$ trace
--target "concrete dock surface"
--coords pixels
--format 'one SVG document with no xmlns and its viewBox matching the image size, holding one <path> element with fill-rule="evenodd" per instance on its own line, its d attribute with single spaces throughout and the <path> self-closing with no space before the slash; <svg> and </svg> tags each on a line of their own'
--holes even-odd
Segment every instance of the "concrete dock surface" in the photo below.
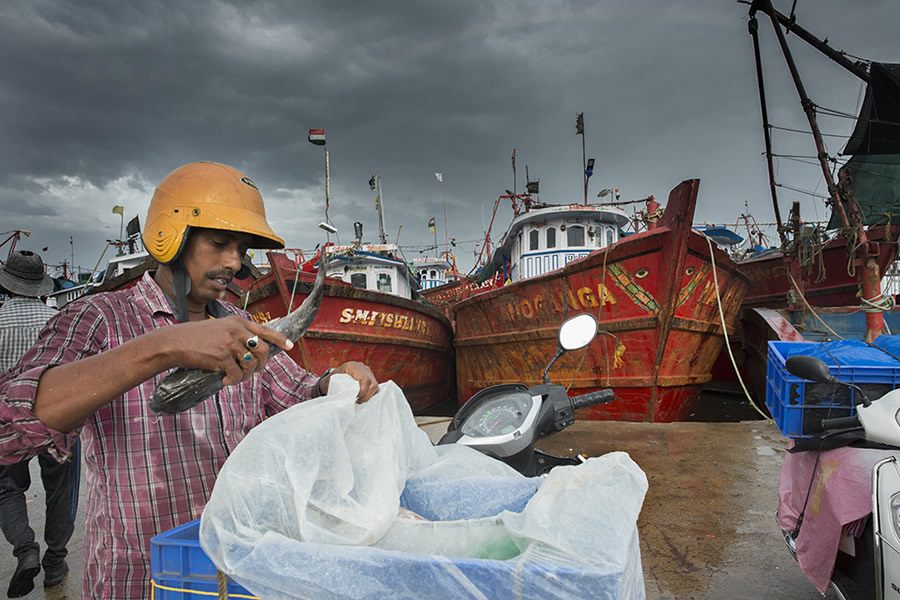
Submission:
<svg viewBox="0 0 900 600">
<path fill-rule="evenodd" d="M 690 422 L 663 424 L 577 421 L 572 427 L 541 442 L 541 449 L 556 454 L 597 456 L 613 451 L 626 451 L 647 475 L 649 487 L 638 523 L 642 563 L 647 600 L 692 599 L 734 600 L 771 599 L 814 600 L 823 598 L 809 582 L 786 550 L 775 523 L 778 477 L 786 442 L 773 423 L 758 420 L 728 423 Z M 35 579 L 36 588 L 26 599 L 80 599 L 83 506 L 79 508 L 75 534 L 69 545 L 70 573 L 64 584 L 46 591 L 42 587 L 43 573 Z M 28 496 L 31 523 L 43 548 L 43 494 L 36 460 L 31 462 L 33 484 Z M 4 596 L 15 565 L 10 544 L 0 541 L 0 597 Z M 420 425 L 434 441 L 445 432 L 449 417 L 418 417 Z M 830 591 L 824 599 L 831 600 L 837 597 Z"/>
</svg>

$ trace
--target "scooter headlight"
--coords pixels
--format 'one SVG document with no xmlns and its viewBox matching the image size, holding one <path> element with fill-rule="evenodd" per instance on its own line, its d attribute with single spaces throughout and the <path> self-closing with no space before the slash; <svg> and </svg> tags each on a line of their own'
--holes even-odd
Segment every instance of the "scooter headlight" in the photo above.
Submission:
<svg viewBox="0 0 900 600">
<path fill-rule="evenodd" d="M 900 494 L 896 494 L 891 497 L 890 507 L 891 515 L 891 523 L 895 536 L 900 540 Z"/>
</svg>

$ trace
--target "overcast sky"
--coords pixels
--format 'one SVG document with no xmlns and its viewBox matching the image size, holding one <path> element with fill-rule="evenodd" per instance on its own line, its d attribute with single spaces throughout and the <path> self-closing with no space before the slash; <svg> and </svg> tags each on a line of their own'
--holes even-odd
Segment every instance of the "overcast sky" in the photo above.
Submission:
<svg viewBox="0 0 900 600">
<path fill-rule="evenodd" d="M 144 215 L 156 184 L 172 169 L 195 160 L 221 161 L 245 172 L 262 190 L 271 224 L 290 247 L 311 249 L 325 237 L 315 225 L 324 219 L 324 152 L 307 141 L 308 128 L 326 129 L 331 173 L 330 217 L 343 243 L 352 241 L 354 220 L 364 223 L 366 241 L 378 240 L 378 218 L 368 180 L 376 170 L 382 179 L 387 236 L 410 260 L 435 241 L 426 224 L 436 216 L 438 243 L 456 237 L 458 263 L 468 269 L 498 196 L 514 186 L 511 153 L 517 154 L 516 191 L 525 191 L 525 172 L 540 181 L 542 202 L 583 203 L 582 137 L 575 135 L 576 113 L 584 113 L 586 153 L 597 160 L 588 195 L 593 203 L 602 188 L 619 188 L 622 201 L 654 195 L 664 203 L 669 191 L 685 178 L 701 179 L 695 223 L 734 223 L 747 209 L 761 223 L 775 221 L 768 188 L 755 68 L 746 5 L 729 0 L 607 0 L 591 1 L 535 0 L 380 2 L 224 1 L 31 0 L 0 3 L 0 233 L 17 228 L 33 232 L 16 247 L 40 251 L 50 266 L 72 261 L 90 271 L 109 239 L 118 239 L 121 223 L 112 206 L 124 205 L 124 221 Z M 900 63 L 896 32 L 900 8 L 896 0 L 797 0 L 797 23 L 853 57 Z M 855 114 L 864 90 L 856 78 L 790 34 L 788 38 L 810 96 L 818 106 Z M 770 122 L 787 130 L 807 127 L 769 19 L 759 15 Z M 782 215 L 796 199 L 808 221 L 825 219 L 822 203 L 806 192 L 824 194 L 821 174 L 809 159 L 778 158 L 778 182 L 801 191 L 780 188 Z M 772 132 L 776 154 L 813 157 L 811 136 L 779 130 Z M 820 117 L 831 155 L 841 150 L 853 126 L 851 119 Z M 500 205 L 491 237 L 498 242 L 512 217 L 508 204 Z M 792 1 L 774 0 L 777 10 L 790 13 Z"/>
</svg>

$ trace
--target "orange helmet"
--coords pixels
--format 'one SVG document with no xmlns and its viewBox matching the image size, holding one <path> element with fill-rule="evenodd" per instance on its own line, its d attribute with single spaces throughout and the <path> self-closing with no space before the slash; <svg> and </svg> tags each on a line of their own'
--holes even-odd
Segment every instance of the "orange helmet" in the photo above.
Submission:
<svg viewBox="0 0 900 600">
<path fill-rule="evenodd" d="M 262 197 L 257 187 L 247 176 L 230 166 L 213 162 L 193 162 L 172 171 L 157 187 L 149 207 L 142 239 L 149 254 L 160 263 L 167 264 L 178 258 L 185 244 L 191 227 L 218 229 L 247 233 L 254 236 L 252 247 L 264 249 L 279 249 L 284 247 L 284 241 L 275 234 L 267 222 Z"/>
</svg>

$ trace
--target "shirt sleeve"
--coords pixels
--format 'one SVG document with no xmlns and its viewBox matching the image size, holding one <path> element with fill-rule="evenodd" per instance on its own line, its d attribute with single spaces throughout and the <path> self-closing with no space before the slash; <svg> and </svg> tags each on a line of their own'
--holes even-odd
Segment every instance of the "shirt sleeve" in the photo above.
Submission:
<svg viewBox="0 0 900 600">
<path fill-rule="evenodd" d="M 79 302 L 67 306 L 52 318 L 41 332 L 37 341 L 18 363 L 0 376 L 0 464 L 11 464 L 47 452 L 60 462 L 70 457 L 81 428 L 66 433 L 57 431 L 46 426 L 38 420 L 33 411 L 40 378 L 46 370 L 60 364 L 72 362 L 103 351 L 108 346 L 106 323 L 102 313 L 88 303 Z"/>
<path fill-rule="evenodd" d="M 314 398 L 318 395 L 317 385 L 319 377 L 308 372 L 290 358 L 287 354 L 282 352 L 269 359 L 262 374 L 261 380 L 264 391 L 265 412 L 268 417 L 300 402 Z"/>
</svg>

